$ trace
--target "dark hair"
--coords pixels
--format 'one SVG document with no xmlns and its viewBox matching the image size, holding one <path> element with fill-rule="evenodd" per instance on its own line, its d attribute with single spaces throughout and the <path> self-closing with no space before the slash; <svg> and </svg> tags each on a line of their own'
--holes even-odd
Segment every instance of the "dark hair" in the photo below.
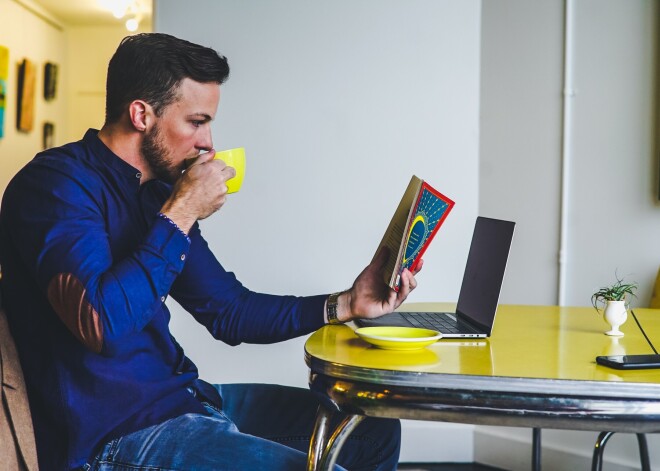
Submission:
<svg viewBox="0 0 660 471">
<path fill-rule="evenodd" d="M 115 122 L 120 118 L 126 107 L 133 100 L 140 99 L 150 104 L 154 109 L 156 115 L 160 115 L 165 107 L 175 101 L 180 83 L 185 77 L 203 83 L 215 82 L 219 84 L 223 83 L 229 76 L 229 67 L 226 58 L 210 48 L 199 45 L 162 33 L 142 33 L 124 38 L 109 62 L 106 87 L 106 124 Z"/>
</svg>

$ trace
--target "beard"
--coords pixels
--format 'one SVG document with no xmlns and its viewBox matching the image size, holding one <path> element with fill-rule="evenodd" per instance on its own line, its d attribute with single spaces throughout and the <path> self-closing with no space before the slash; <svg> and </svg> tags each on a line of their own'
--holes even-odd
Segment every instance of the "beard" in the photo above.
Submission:
<svg viewBox="0 0 660 471">
<path fill-rule="evenodd" d="M 174 165 L 168 155 L 168 151 L 163 144 L 158 125 L 155 125 L 153 129 L 147 133 L 144 137 L 140 150 L 151 170 L 157 179 L 161 180 L 167 183 L 174 184 L 181 174 L 182 169 Z"/>
</svg>

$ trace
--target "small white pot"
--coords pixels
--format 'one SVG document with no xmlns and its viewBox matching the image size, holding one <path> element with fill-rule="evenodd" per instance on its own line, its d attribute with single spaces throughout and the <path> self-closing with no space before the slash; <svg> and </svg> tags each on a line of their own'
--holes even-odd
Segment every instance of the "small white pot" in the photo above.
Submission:
<svg viewBox="0 0 660 471">
<path fill-rule="evenodd" d="M 603 315 L 604 320 L 611 326 L 611 330 L 605 332 L 606 335 L 615 336 L 622 336 L 625 334 L 618 329 L 627 319 L 627 311 L 625 301 L 607 301 Z"/>
</svg>

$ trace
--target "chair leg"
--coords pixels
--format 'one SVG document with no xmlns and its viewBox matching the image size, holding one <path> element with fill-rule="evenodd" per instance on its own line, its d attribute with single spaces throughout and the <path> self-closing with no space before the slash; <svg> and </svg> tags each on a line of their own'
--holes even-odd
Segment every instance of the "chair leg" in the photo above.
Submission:
<svg viewBox="0 0 660 471">
<path fill-rule="evenodd" d="M 541 428 L 533 428 L 532 453 L 532 471 L 541 471 Z"/>
<path fill-rule="evenodd" d="M 615 432 L 601 432 L 599 435 L 595 445 L 592 462 L 592 471 L 601 471 L 602 469 L 604 448 L 607 442 Z"/>
<path fill-rule="evenodd" d="M 594 451 L 591 471 L 601 471 L 602 469 L 604 448 L 607 442 L 615 432 L 601 432 L 597 440 Z M 650 462 L 646 437 L 642 432 L 635 435 L 637 435 L 640 457 L 641 471 L 651 471 Z"/>
<path fill-rule="evenodd" d="M 648 451 L 648 447 L 646 439 L 645 434 L 641 433 L 638 433 L 637 436 L 639 447 L 641 467 L 642 471 L 651 471 L 649 455 Z"/>
</svg>

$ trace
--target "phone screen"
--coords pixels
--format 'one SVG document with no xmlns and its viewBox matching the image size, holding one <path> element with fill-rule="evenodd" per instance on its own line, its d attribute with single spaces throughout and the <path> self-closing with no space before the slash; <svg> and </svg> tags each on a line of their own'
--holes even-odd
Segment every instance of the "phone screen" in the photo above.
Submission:
<svg viewBox="0 0 660 471">
<path fill-rule="evenodd" d="M 624 355 L 602 356 L 596 357 L 597 363 L 606 366 L 618 369 L 635 369 L 660 368 L 660 354 L 644 354 L 640 355 Z"/>
</svg>

